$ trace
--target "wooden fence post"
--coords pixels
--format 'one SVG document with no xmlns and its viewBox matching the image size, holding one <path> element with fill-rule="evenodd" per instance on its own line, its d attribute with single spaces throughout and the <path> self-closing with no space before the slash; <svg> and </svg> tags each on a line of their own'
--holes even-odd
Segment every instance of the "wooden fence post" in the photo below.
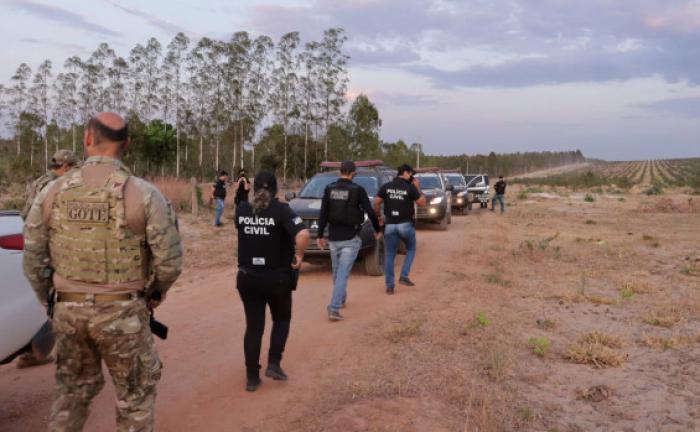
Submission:
<svg viewBox="0 0 700 432">
<path fill-rule="evenodd" d="M 197 181 L 195 177 L 191 177 L 190 181 L 191 185 L 191 201 L 192 215 L 196 218 L 199 212 L 199 206 L 197 190 Z"/>
</svg>

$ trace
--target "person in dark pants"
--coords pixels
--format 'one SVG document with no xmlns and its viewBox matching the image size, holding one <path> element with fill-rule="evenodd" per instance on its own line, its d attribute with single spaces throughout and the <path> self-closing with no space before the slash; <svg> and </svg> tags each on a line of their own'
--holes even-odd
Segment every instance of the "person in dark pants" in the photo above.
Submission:
<svg viewBox="0 0 700 432">
<path fill-rule="evenodd" d="M 395 179 L 381 187 L 374 202 L 375 211 L 379 214 L 383 203 L 384 209 L 384 215 L 379 221 L 384 227 L 384 235 L 386 259 L 385 270 L 386 294 L 394 294 L 395 282 L 394 263 L 400 242 L 405 241 L 407 248 L 407 254 L 403 264 L 399 280 L 400 284 L 408 286 L 416 285 L 409 279 L 409 274 L 416 251 L 416 240 L 414 222 L 414 203 L 419 206 L 426 206 L 426 199 L 420 190 L 420 183 L 413 175 L 414 171 L 410 165 L 404 164 L 398 168 L 398 175 Z"/>
<path fill-rule="evenodd" d="M 244 347 L 247 376 L 246 391 L 255 391 L 261 383 L 259 372 L 260 351 L 265 324 L 266 305 L 270 308 L 273 322 L 268 357 L 268 365 L 265 375 L 276 380 L 288 380 L 280 365 L 290 328 L 292 301 L 292 292 L 296 287 L 298 273 L 310 236 L 302 220 L 291 209 L 288 204 L 279 202 L 277 198 L 277 182 L 274 174 L 262 171 L 255 177 L 253 202 L 243 201 L 236 208 L 235 223 L 238 233 L 238 263 L 237 286 L 244 307 L 246 319 L 246 329 L 244 339 Z"/>
<path fill-rule="evenodd" d="M 375 229 L 375 238 L 378 242 L 381 237 L 381 228 L 364 187 L 352 182 L 356 172 L 356 167 L 353 161 L 343 161 L 340 168 L 340 178 L 326 187 L 323 195 L 318 228 L 318 245 L 323 250 L 329 244 L 324 238 L 325 225 L 329 223 L 329 234 L 331 258 L 333 271 L 333 289 L 331 301 L 327 308 L 328 316 L 331 321 L 339 321 L 344 318 L 338 310 L 345 306 L 347 285 L 351 270 L 362 244 L 362 240 L 359 235 L 366 214 Z"/>
<path fill-rule="evenodd" d="M 248 201 L 248 197 L 250 189 L 250 182 L 247 178 L 245 169 L 241 169 L 239 172 L 239 176 L 236 182 L 237 187 L 236 190 L 236 194 L 234 200 L 235 205 L 237 205 L 241 202 Z"/>
<path fill-rule="evenodd" d="M 212 186 L 212 197 L 215 202 L 215 218 L 214 225 L 218 227 L 222 226 L 221 219 L 224 209 L 224 205 L 227 192 L 226 188 L 229 177 L 227 171 L 221 171 L 216 182 Z"/>
<path fill-rule="evenodd" d="M 503 178 L 503 176 L 499 176 L 499 181 L 494 185 L 495 191 L 495 195 L 491 202 L 492 206 L 491 211 L 495 211 L 495 204 L 497 200 L 500 204 L 500 212 L 504 214 L 505 208 L 504 197 L 506 189 L 506 183 Z"/>
</svg>

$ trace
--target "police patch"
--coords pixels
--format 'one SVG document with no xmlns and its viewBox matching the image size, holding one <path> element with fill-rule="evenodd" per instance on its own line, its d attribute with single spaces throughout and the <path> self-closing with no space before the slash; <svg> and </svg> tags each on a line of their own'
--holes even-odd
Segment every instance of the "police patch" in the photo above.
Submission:
<svg viewBox="0 0 700 432">
<path fill-rule="evenodd" d="M 109 221 L 109 204 L 107 203 L 77 201 L 69 201 L 67 204 L 67 219 L 69 222 L 84 223 L 94 223 L 107 224 Z"/>
<path fill-rule="evenodd" d="M 335 190 L 335 189 L 330 191 L 330 199 L 336 200 L 340 200 L 347 201 L 349 197 L 350 191 L 346 190 Z"/>
</svg>

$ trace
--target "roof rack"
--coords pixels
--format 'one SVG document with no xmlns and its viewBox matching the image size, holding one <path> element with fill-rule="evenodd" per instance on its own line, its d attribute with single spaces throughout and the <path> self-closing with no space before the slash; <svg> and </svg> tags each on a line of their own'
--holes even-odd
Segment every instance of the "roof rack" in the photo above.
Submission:
<svg viewBox="0 0 700 432">
<path fill-rule="evenodd" d="M 368 160 L 366 161 L 354 161 L 356 167 L 360 168 L 363 167 L 377 167 L 384 166 L 384 162 L 381 160 Z M 338 161 L 324 161 L 319 165 L 323 168 L 335 168 L 339 169 L 342 162 Z"/>
</svg>

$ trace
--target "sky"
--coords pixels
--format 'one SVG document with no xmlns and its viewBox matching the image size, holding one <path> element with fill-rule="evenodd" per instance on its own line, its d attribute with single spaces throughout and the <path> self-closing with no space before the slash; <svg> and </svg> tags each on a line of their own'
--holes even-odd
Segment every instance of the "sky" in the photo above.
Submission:
<svg viewBox="0 0 700 432">
<path fill-rule="evenodd" d="M 88 56 L 100 42 L 106 42 L 125 58 L 133 46 L 155 36 L 165 46 L 179 30 L 195 40 L 204 36 L 225 39 L 242 30 L 277 38 L 288 31 L 300 31 L 304 40 L 318 40 L 326 27 L 344 27 L 349 38 L 345 47 L 350 57 L 348 98 L 364 93 L 376 104 L 383 122 L 380 134 L 384 141 L 422 142 L 428 154 L 448 154 L 581 149 L 586 156 L 610 160 L 655 159 L 700 156 L 700 0 L 296 0 L 199 0 L 91 0 L 0 0 L 1 15 L 0 82 L 7 84 L 18 65 L 25 61 L 34 69 L 47 57 L 59 66 L 70 55 Z"/>
</svg>

